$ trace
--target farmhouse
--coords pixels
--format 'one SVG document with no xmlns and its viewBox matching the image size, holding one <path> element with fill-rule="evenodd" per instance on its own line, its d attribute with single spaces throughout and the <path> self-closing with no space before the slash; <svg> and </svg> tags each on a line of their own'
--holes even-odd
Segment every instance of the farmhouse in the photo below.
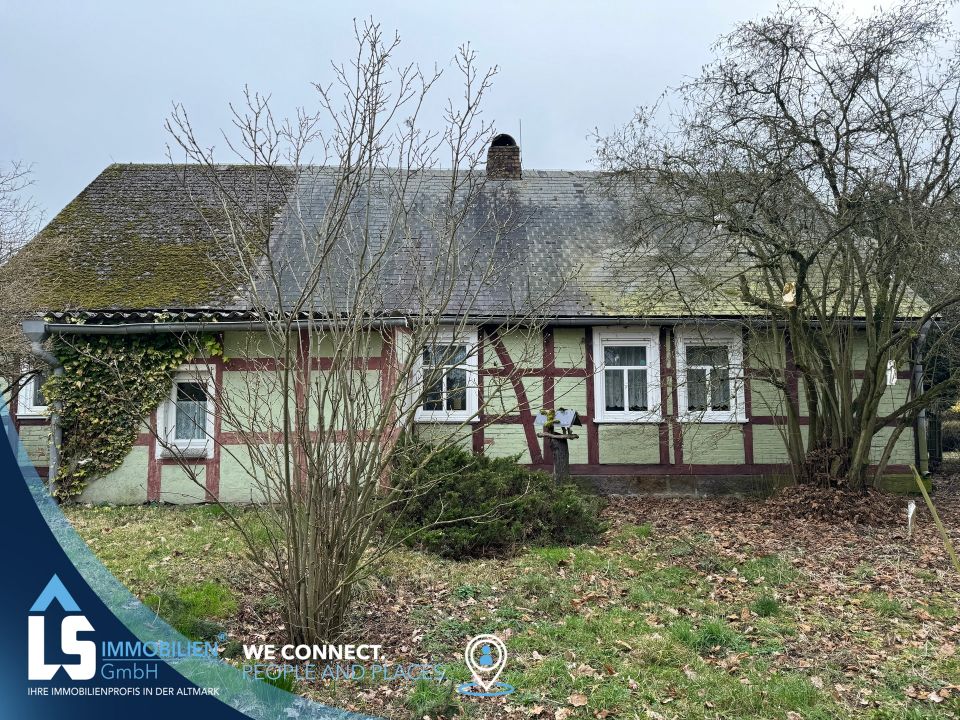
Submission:
<svg viewBox="0 0 960 720">
<path fill-rule="evenodd" d="M 441 367 L 443 393 L 428 395 L 416 412 L 416 430 L 427 433 L 437 426 L 455 427 L 465 447 L 548 470 L 552 462 L 550 445 L 539 435 L 533 419 L 541 407 L 575 409 L 583 423 L 570 447 L 571 474 L 593 480 L 607 488 L 692 493 L 758 490 L 779 482 L 786 474 L 783 420 L 790 404 L 802 419 L 806 413 L 802 376 L 796 370 L 788 343 L 769 343 L 753 336 L 745 319 L 751 313 L 725 288 L 704 288 L 701 277 L 675 277 L 663 284 L 661 270 L 631 259 L 622 249 L 630 218 L 618 196 L 602 190 L 597 173 L 522 169 L 519 148 L 510 136 L 499 135 L 489 149 L 485 182 L 461 223 L 478 258 L 487 250 L 502 270 L 479 292 L 470 294 L 472 263 L 452 286 L 450 346 L 464 349 Z M 117 503 L 230 501 L 248 502 L 255 493 L 228 447 L 240 440 L 227 427 L 211 397 L 242 385 L 271 355 L 262 341 L 259 310 L 239 280 L 226 271 L 223 245 L 211 239 L 229 233 L 229 220 L 240 215 L 280 259 L 278 272 L 295 285 L 311 251 L 302 244 L 304 225 L 320 226 L 335 195 L 335 169 L 216 167 L 236 213 L 228 216 L 199 168 L 167 165 L 111 165 L 61 211 L 12 263 L 29 263 L 48 279 L 34 290 L 43 320 L 29 325 L 36 341 L 52 336 L 145 335 L 192 332 L 214 333 L 224 352 L 192 361 L 209 367 L 211 384 L 199 383 L 188 373 L 178 374 L 169 397 L 152 412 L 119 468 L 89 484 L 80 500 Z M 408 273 L 429 263 L 441 246 L 432 241 L 428 218 L 406 216 L 401 249 L 378 269 L 379 308 L 364 369 L 374 386 L 389 384 L 391 356 L 402 346 L 403 330 L 432 299 L 410 297 Z M 20 391 L 11 413 L 24 446 L 42 475 L 50 464 L 50 417 L 38 377 Z M 385 242 L 392 242 L 396 217 L 388 189 L 354 200 Z M 441 204 L 450 187 L 451 171 L 425 169 L 409 179 L 421 208 Z M 921 432 L 903 431 L 893 448 L 886 473 L 895 480 L 926 453 Z M 902 405 L 911 389 L 911 367 L 888 371 L 883 410 Z M 534 332 L 515 323 L 530 298 L 549 298 Z M 203 482 L 202 488 L 185 476 L 181 460 L 169 456 L 160 437 L 187 451 Z M 330 254 L 328 288 L 337 289 L 337 262 L 351 256 L 347 241 Z M 877 463 L 893 428 L 884 428 L 876 434 L 871 461 Z M 704 265 L 717 266 L 737 260 L 706 254 Z M 491 384 L 497 383 L 497 412 L 491 411 Z M 211 443 L 194 434 L 197 423 L 210 433 Z M 422 363 L 431 364 L 430 350 L 423 350 Z"/>
</svg>

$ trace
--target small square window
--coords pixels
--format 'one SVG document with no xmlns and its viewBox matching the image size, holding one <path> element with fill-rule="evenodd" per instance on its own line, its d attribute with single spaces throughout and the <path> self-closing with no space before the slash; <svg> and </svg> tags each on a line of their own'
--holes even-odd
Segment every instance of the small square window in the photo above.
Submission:
<svg viewBox="0 0 960 720">
<path fill-rule="evenodd" d="M 429 384 L 425 394 L 423 409 L 427 411 L 452 412 L 461 412 L 467 410 L 467 347 L 463 345 L 432 345 L 424 349 L 422 366 L 424 375 Z"/>
<path fill-rule="evenodd" d="M 188 457 L 210 457 L 213 444 L 213 397 L 210 383 L 200 376 L 204 369 L 200 368 L 195 370 L 182 370 L 175 375 L 168 400 L 163 404 L 158 415 L 162 423 L 164 442 L 161 453 L 168 456 L 177 455 Z"/>
<path fill-rule="evenodd" d="M 640 346 L 612 346 L 604 345 L 604 374 L 605 410 L 609 412 L 644 411 L 649 409 L 647 386 L 646 347 Z"/>
<path fill-rule="evenodd" d="M 46 373 L 40 373 L 32 379 L 32 405 L 35 407 L 47 407 L 47 402 L 43 392 L 43 386 L 49 377 Z"/>
<path fill-rule="evenodd" d="M 43 393 L 43 387 L 49 376 L 46 372 L 36 372 L 21 388 L 18 394 L 17 413 L 19 417 L 41 417 L 47 414 L 47 401 Z"/>
<path fill-rule="evenodd" d="M 174 439 L 178 441 L 183 440 L 199 440 L 205 437 L 207 407 L 208 399 L 205 386 L 197 382 L 176 382 L 175 429 Z"/>
<path fill-rule="evenodd" d="M 479 400 L 478 392 L 476 348 L 476 331 L 464 329 L 459 334 L 452 331 L 440 331 L 435 339 L 426 345 L 421 352 L 419 373 L 424 384 L 421 404 L 417 411 L 417 421 L 461 422 L 471 420 L 476 413 Z"/>
<path fill-rule="evenodd" d="M 729 348 L 725 346 L 716 346 L 688 346 L 686 353 L 687 410 L 694 412 L 709 411 L 730 411 L 730 391 Z"/>
</svg>

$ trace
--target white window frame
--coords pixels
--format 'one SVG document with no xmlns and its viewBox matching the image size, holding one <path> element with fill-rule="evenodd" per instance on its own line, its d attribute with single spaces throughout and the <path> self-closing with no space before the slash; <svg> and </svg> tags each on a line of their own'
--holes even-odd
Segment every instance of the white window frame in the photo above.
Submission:
<svg viewBox="0 0 960 720">
<path fill-rule="evenodd" d="M 745 410 L 743 356 L 743 340 L 740 333 L 718 328 L 699 328 L 677 328 L 675 333 L 676 343 L 675 357 L 677 370 L 679 420 L 683 422 L 728 423 L 746 423 Z M 688 347 L 714 346 L 725 345 L 728 349 L 728 360 L 729 378 L 731 385 L 730 400 L 731 406 L 730 410 L 718 410 L 692 411 L 686 410 L 688 401 L 686 363 L 686 351 Z"/>
<path fill-rule="evenodd" d="M 17 394 L 17 418 L 40 418 L 47 417 L 48 413 L 48 405 L 37 405 L 33 404 L 33 399 L 36 389 L 37 382 L 41 379 L 39 374 L 34 374 L 27 382 L 22 385 Z M 24 372 L 29 371 L 24 368 Z"/>
<path fill-rule="evenodd" d="M 478 333 L 476 327 L 466 327 L 459 329 L 440 329 L 428 344 L 446 345 L 459 344 L 467 346 L 466 362 L 457 366 L 466 369 L 466 409 L 461 411 L 453 410 L 425 410 L 422 403 L 425 399 L 424 390 L 423 347 L 417 349 L 416 375 L 417 379 L 416 386 L 421 394 L 418 400 L 419 404 L 415 413 L 415 422 L 477 422 L 479 409 L 478 358 Z"/>
<path fill-rule="evenodd" d="M 662 421 L 659 329 L 646 329 L 623 327 L 594 327 L 593 332 L 594 384 L 594 421 L 600 423 L 654 423 Z M 607 411 L 606 406 L 604 350 L 605 345 L 646 347 L 647 360 L 647 381 L 648 411 Z"/>
<path fill-rule="evenodd" d="M 161 457 L 213 458 L 213 442 L 215 427 L 215 383 L 210 366 L 199 364 L 181 366 L 173 376 L 170 392 L 158 411 L 158 431 L 163 439 L 162 443 L 158 441 L 158 450 Z M 181 382 L 190 382 L 204 385 L 207 395 L 207 405 L 205 421 L 204 438 L 191 440 L 175 440 L 177 384 Z"/>
</svg>

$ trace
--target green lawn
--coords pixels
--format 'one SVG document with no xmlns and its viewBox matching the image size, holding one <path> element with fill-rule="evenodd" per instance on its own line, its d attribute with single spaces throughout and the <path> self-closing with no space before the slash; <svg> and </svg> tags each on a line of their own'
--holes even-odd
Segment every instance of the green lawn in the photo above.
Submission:
<svg viewBox="0 0 960 720">
<path fill-rule="evenodd" d="M 612 527 L 598 546 L 530 548 L 511 558 L 452 562 L 404 549 L 393 553 L 384 569 L 362 586 L 349 642 L 383 643 L 387 658 L 397 662 L 443 661 L 456 679 L 468 679 L 460 658 L 467 638 L 485 631 L 505 636 L 510 655 L 504 677 L 518 692 L 502 700 L 461 700 L 448 684 L 410 683 L 299 685 L 296 690 L 322 700 L 393 718 L 660 718 L 945 718 L 960 715 L 960 620 L 960 584 L 945 561 L 932 528 L 922 521 L 912 544 L 890 527 L 858 528 L 786 519 L 761 503 L 732 505 L 730 501 L 643 499 L 618 502 L 608 510 Z M 102 508 L 74 507 L 65 510 L 77 529 L 113 572 L 144 600 L 188 635 L 207 638 L 225 630 L 234 642 L 283 641 L 277 601 L 261 576 L 246 564 L 237 532 L 216 508 Z M 957 528 L 960 504 L 943 506 L 944 519 Z"/>
</svg>

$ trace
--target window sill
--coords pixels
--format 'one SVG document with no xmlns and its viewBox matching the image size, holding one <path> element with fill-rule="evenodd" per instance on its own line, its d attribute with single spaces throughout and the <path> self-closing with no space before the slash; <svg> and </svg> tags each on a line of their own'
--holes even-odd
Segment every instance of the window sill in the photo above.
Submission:
<svg viewBox="0 0 960 720">
<path fill-rule="evenodd" d="M 17 410 L 16 415 L 17 419 L 49 419 L 49 414 L 44 407 L 44 409 L 35 409 L 27 411 L 21 410 Z"/>
<path fill-rule="evenodd" d="M 665 420 L 659 416 L 632 417 L 619 418 L 611 417 L 596 418 L 592 421 L 595 424 L 657 424 L 661 423 Z"/>
<path fill-rule="evenodd" d="M 478 424 L 481 420 L 475 415 L 469 415 L 460 417 L 445 415 L 423 415 L 417 414 L 414 418 L 414 423 L 445 424 L 454 424 L 467 425 Z"/>
<path fill-rule="evenodd" d="M 195 460 L 207 460 L 212 458 L 212 453 L 210 449 L 206 447 L 174 447 L 170 448 L 159 446 L 158 451 L 159 457 L 167 459 L 172 458 L 181 458 Z"/>
<path fill-rule="evenodd" d="M 708 415 L 704 416 L 696 415 L 683 415 L 676 418 L 679 422 L 684 423 L 717 424 L 748 424 L 747 418 L 729 415 L 723 416 L 714 416 Z"/>
</svg>

